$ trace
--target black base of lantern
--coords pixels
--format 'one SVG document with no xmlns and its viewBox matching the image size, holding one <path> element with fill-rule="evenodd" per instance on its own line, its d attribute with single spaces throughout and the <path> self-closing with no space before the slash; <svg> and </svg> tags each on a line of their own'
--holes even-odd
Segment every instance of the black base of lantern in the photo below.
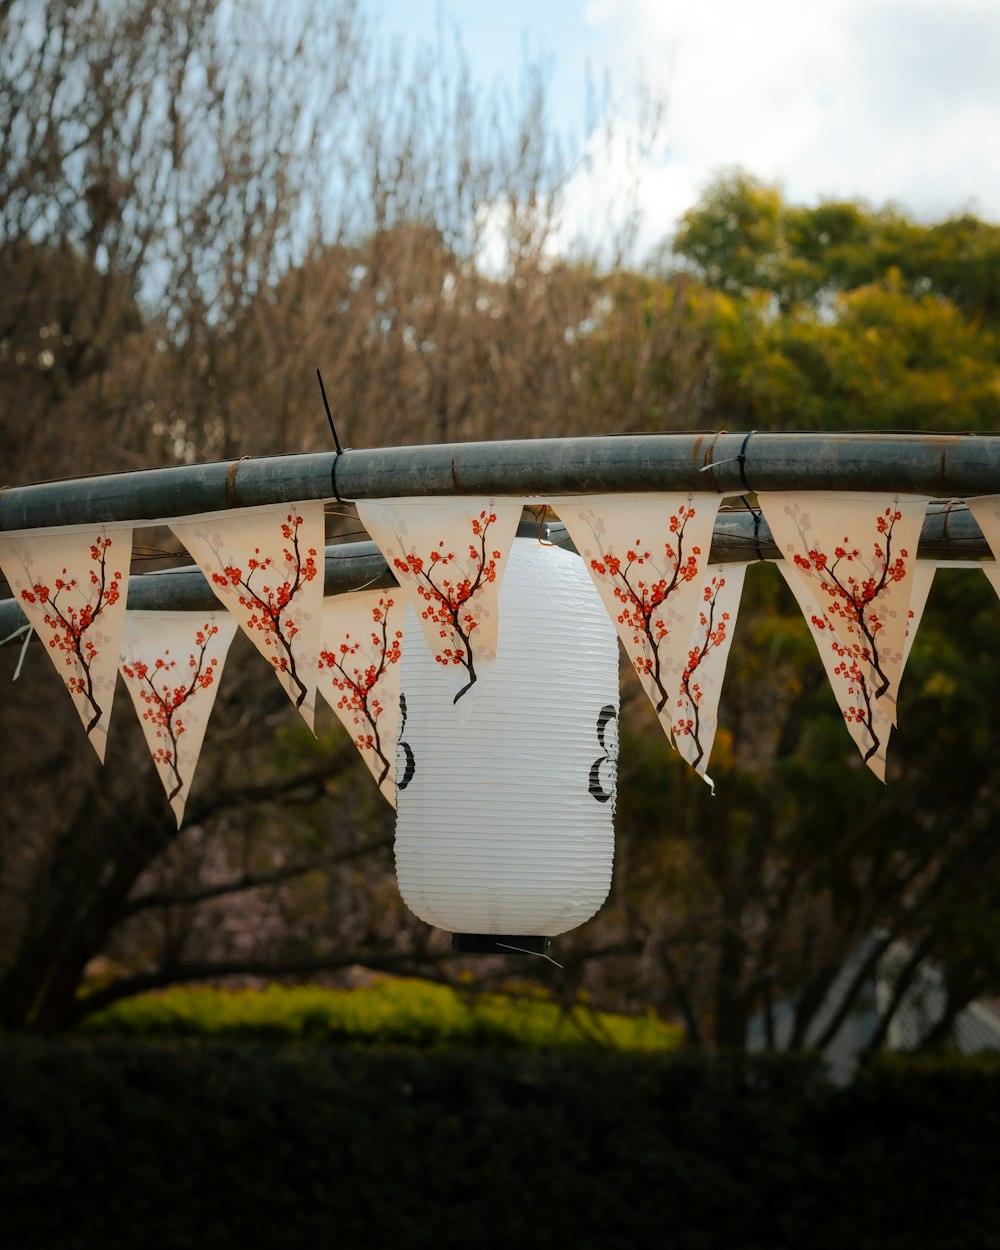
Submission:
<svg viewBox="0 0 1000 1250">
<path fill-rule="evenodd" d="M 544 955 L 547 951 L 550 939 L 542 936 L 515 936 L 484 934 L 456 934 L 452 934 L 452 951 L 457 953 L 478 954 L 505 954 L 520 953 Z"/>
</svg>

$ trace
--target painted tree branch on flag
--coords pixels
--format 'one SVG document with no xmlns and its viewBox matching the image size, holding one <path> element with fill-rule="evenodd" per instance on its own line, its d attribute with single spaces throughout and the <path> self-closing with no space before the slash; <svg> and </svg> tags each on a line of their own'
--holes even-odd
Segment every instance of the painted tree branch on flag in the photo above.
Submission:
<svg viewBox="0 0 1000 1250">
<path fill-rule="evenodd" d="M 319 689 L 347 729 L 385 797 L 394 806 L 396 741 L 399 723 L 399 662 L 402 653 L 403 633 L 399 597 L 380 591 L 335 597 L 324 605 L 323 637 L 319 658 Z"/>
<path fill-rule="evenodd" d="M 465 667 L 468 682 L 453 696 L 456 703 L 477 680 L 472 643 L 473 632 L 481 626 L 470 603 L 482 584 L 495 581 L 497 563 L 502 553 L 488 544 L 490 529 L 497 521 L 496 512 L 484 510 L 471 523 L 472 540 L 468 545 L 468 564 L 465 569 L 457 569 L 455 551 L 445 551 L 445 540 L 440 540 L 437 548 L 431 550 L 426 560 L 414 552 L 393 561 L 395 571 L 416 578 L 417 592 L 427 605 L 421 613 L 422 619 L 440 627 L 440 636 L 450 646 L 441 646 L 434 655 L 438 663 Z"/>
<path fill-rule="evenodd" d="M 668 734 L 673 734 L 673 716 L 678 689 L 689 661 L 692 632 L 701 599 L 701 577 L 706 561 L 719 500 L 717 496 L 666 497 L 650 495 L 586 497 L 552 501 L 585 563 L 612 618 L 629 660 Z"/>
<path fill-rule="evenodd" d="M 278 509 L 272 508 L 171 524 L 175 533 L 201 567 L 217 596 L 234 614 L 241 627 L 270 665 L 291 699 L 311 728 L 313 723 L 322 605 L 322 578 L 319 574 L 319 553 L 323 548 L 323 513 L 321 503 L 304 503 Z"/>
<path fill-rule="evenodd" d="M 718 722 L 718 712 L 726 666 L 741 598 L 747 564 L 735 565 L 710 565 L 705 570 L 702 581 L 702 598 L 681 679 L 672 720 L 675 744 L 683 758 L 712 784 L 706 772 Z"/>
<path fill-rule="evenodd" d="M 301 707 L 308 694 L 308 688 L 299 676 L 293 642 L 301 627 L 287 610 L 301 587 L 316 577 L 316 547 L 302 551 L 298 534 L 304 518 L 291 511 L 281 526 L 281 535 L 290 545 L 282 549 L 286 567 L 280 572 L 276 569 L 274 557 L 262 553 L 259 546 L 247 557 L 245 569 L 233 563 L 226 564 L 222 573 L 213 573 L 212 580 L 216 585 L 235 587 L 240 605 L 247 609 L 246 627 L 259 634 L 277 672 L 286 674 L 295 691 L 293 699 L 296 707 Z"/>
<path fill-rule="evenodd" d="M 103 761 L 114 690 L 119 636 L 124 618 L 131 548 L 130 529 L 102 527 L 32 532 L 15 535 L 0 535 L 0 565 L 31 624 L 44 642 L 71 696 L 97 754 Z"/>
<path fill-rule="evenodd" d="M 218 632 L 218 626 L 206 626 L 195 636 L 195 650 L 189 660 L 191 672 L 175 672 L 178 661 L 167 653 L 156 658 L 151 665 L 143 661 L 122 662 L 122 672 L 137 683 L 139 698 L 146 708 L 141 717 L 153 726 L 157 736 L 165 744 L 156 748 L 154 755 L 156 762 L 164 764 L 173 775 L 173 784 L 168 786 L 168 800 L 173 800 L 184 786 L 185 780 L 180 771 L 178 752 L 179 738 L 186 730 L 182 710 L 197 690 L 207 689 L 215 679 L 216 657 L 206 661 L 206 653 L 210 639 Z"/>
<path fill-rule="evenodd" d="M 781 570 L 799 600 L 833 682 L 843 714 L 865 760 L 884 781 L 886 743 L 895 718 L 896 697 L 904 660 L 907 631 L 910 627 L 916 548 L 926 506 L 925 498 L 887 499 L 872 495 L 834 497 L 808 493 L 759 496 L 759 501 L 786 559 Z"/>
<path fill-rule="evenodd" d="M 435 659 L 443 669 L 461 673 L 452 701 L 457 704 L 474 690 L 481 665 L 495 660 L 499 619 L 498 595 L 504 567 L 522 510 L 519 500 L 433 500 L 386 500 L 358 503 L 359 515 L 400 582 L 401 589 L 413 605 Z"/>
<path fill-rule="evenodd" d="M 140 720 L 146 741 L 178 822 L 181 823 L 228 650 L 236 630 L 236 623 L 228 613 L 217 612 L 201 618 L 192 613 L 128 612 L 123 631 L 120 670 Z"/>
</svg>

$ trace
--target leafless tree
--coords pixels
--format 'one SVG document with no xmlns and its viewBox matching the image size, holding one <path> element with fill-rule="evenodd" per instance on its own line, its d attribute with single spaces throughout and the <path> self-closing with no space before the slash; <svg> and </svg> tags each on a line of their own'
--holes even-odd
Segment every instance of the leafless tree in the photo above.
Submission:
<svg viewBox="0 0 1000 1250">
<path fill-rule="evenodd" d="M 573 163 L 548 120 L 544 71 L 528 64 L 514 94 L 479 92 L 447 30 L 411 60 L 380 42 L 356 0 L 290 6 L 199 0 L 14 0 L 0 8 L 0 416 L 8 483 L 200 459 L 312 449 L 326 437 L 312 371 L 322 365 L 345 433 L 355 445 L 654 427 L 679 421 L 703 369 L 705 330 L 680 287 L 667 296 L 640 281 L 557 259 L 551 248 Z M 184 829 L 174 830 L 136 729 L 120 707 L 104 772 L 89 755 L 57 678 L 40 654 L 30 654 L 17 685 L 6 685 L 18 656 L 5 648 L 0 857 L 0 1013 L 7 1028 L 62 1028 L 84 1009 L 137 988 L 214 972 L 314 971 L 351 962 L 433 971 L 440 950 L 419 925 L 406 926 L 386 858 L 389 813 L 362 781 L 337 729 L 321 726 L 320 747 L 310 746 L 245 650 L 231 661 L 203 759 Z M 162 532 L 138 532 L 139 563 L 175 544 Z M 83 980 L 101 973 L 100 997 L 78 998 Z"/>
</svg>

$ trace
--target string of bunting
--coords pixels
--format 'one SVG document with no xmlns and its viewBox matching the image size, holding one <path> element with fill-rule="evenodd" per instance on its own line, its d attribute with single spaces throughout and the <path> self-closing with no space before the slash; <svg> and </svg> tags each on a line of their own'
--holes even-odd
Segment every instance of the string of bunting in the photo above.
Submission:
<svg viewBox="0 0 1000 1250">
<path fill-rule="evenodd" d="M 0 568 L 64 682 L 93 747 L 103 761 L 118 671 L 128 689 L 173 810 L 180 824 L 226 657 L 237 624 L 254 643 L 311 729 L 318 691 L 345 725 L 385 798 L 393 804 L 400 779 L 399 741 L 406 710 L 400 692 L 400 657 L 409 646 L 429 649 L 461 725 L 475 703 L 477 686 L 495 661 L 500 620 L 499 594 L 524 502 L 518 498 L 432 498 L 361 501 L 358 514 L 398 580 L 398 588 L 322 598 L 323 502 L 310 501 L 172 520 L 171 528 L 201 569 L 221 606 L 212 613 L 125 612 L 133 527 L 126 523 L 0 533 Z M 709 565 L 708 558 L 720 496 L 707 493 L 566 496 L 546 501 L 566 526 L 669 741 L 707 781 L 728 654 L 740 606 L 747 564 Z M 915 559 L 927 498 L 834 492 L 760 493 L 758 504 L 785 559 L 779 565 L 811 631 L 845 722 L 868 767 L 883 780 L 900 679 L 926 602 L 936 565 Z M 1000 595 L 1000 495 L 967 501 L 995 557 L 981 567 Z M 403 629 L 407 604 L 419 628 Z"/>
</svg>

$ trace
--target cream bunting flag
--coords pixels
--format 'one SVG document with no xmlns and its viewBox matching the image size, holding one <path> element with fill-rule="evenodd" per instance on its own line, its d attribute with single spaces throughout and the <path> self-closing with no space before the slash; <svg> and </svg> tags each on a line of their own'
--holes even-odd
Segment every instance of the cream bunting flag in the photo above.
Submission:
<svg viewBox="0 0 1000 1250">
<path fill-rule="evenodd" d="M 992 551 L 996 561 L 1000 561 L 1000 494 L 970 499 L 966 501 Z M 1000 596 L 1000 576 L 997 563 L 983 563 L 983 571 Z"/>
<path fill-rule="evenodd" d="M 400 660 L 403 636 L 404 596 L 397 591 L 372 591 L 334 596 L 324 601 L 322 641 L 319 657 L 319 690 L 352 737 L 385 798 L 395 807 L 395 756 L 399 725 Z"/>
<path fill-rule="evenodd" d="M 550 500 L 591 575 L 616 628 L 628 657 L 669 736 L 676 704 L 704 594 L 703 574 L 711 546 L 715 517 L 721 501 L 717 494 L 680 495 L 640 494 L 587 496 Z"/>
<path fill-rule="evenodd" d="M 207 613 L 135 611 L 126 613 L 121 645 L 120 670 L 140 720 L 146 741 L 180 828 L 226 657 L 236 630 L 236 621 L 225 611 Z"/>
<path fill-rule="evenodd" d="M 905 667 L 924 612 L 933 580 L 938 566 L 933 560 L 917 560 L 912 569 L 913 579 L 900 675 Z"/>
<path fill-rule="evenodd" d="M 214 592 L 275 671 L 277 677 L 308 725 L 313 728 L 322 611 L 324 526 L 322 502 L 311 502 L 222 513 L 170 524 L 173 531 L 203 571 Z"/>
<path fill-rule="evenodd" d="M 359 518 L 386 559 L 408 601 L 413 604 L 430 647 L 441 669 L 451 677 L 454 704 L 464 701 L 467 716 L 472 691 L 483 667 L 495 661 L 499 620 L 498 595 L 503 574 L 522 511 L 520 500 L 423 497 L 358 501 Z"/>
<path fill-rule="evenodd" d="M 13 596 L 44 643 L 73 700 L 93 747 L 103 763 L 117 674 L 119 639 L 124 621 L 131 550 L 131 526 L 97 525 L 50 530 L 24 531 L 0 535 L 0 568 L 10 584 Z"/>
<path fill-rule="evenodd" d="M 809 591 L 850 660 L 858 666 L 866 696 L 879 701 L 893 722 L 913 585 L 913 570 L 927 499 L 922 497 L 893 497 L 872 493 L 861 494 L 801 492 L 758 494 L 758 500 L 785 560 Z"/>
<path fill-rule="evenodd" d="M 1000 495 L 989 496 L 967 499 L 967 504 L 979 526 L 996 560 L 1000 560 Z"/>
<path fill-rule="evenodd" d="M 738 614 L 747 567 L 746 563 L 708 564 L 701 579 L 700 596 L 695 623 L 672 717 L 674 740 L 681 756 L 701 774 L 714 791 L 714 784 L 706 771 L 718 724 L 718 710 L 733 632 Z"/>
<path fill-rule="evenodd" d="M 808 583 L 803 580 L 788 562 L 780 562 L 779 568 L 795 598 L 812 634 L 833 692 L 848 729 L 869 768 L 881 781 L 885 781 L 886 751 L 893 724 L 890 706 L 874 697 L 871 669 L 857 654 L 858 648 L 851 648 L 842 643 L 828 615 L 813 594 Z"/>
</svg>

